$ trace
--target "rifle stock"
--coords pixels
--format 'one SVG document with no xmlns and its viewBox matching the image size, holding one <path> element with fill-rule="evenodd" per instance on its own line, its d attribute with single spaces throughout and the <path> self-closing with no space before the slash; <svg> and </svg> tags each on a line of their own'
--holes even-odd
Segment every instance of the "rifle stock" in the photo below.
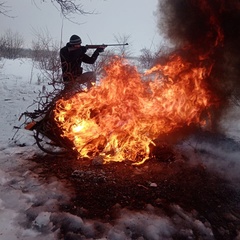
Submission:
<svg viewBox="0 0 240 240">
<path fill-rule="evenodd" d="M 124 43 L 122 44 L 107 44 L 93 45 L 86 45 L 85 47 L 88 49 L 105 48 L 109 46 L 123 46 L 128 45 L 128 43 Z"/>
</svg>

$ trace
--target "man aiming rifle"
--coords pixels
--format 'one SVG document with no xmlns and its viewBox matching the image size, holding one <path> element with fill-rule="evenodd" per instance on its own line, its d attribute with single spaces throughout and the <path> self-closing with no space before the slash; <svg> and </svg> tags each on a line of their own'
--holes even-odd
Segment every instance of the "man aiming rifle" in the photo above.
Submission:
<svg viewBox="0 0 240 240">
<path fill-rule="evenodd" d="M 62 71 L 63 80 L 66 86 L 70 86 L 73 81 L 76 81 L 82 84 L 87 84 L 88 89 L 96 81 L 96 77 L 94 72 L 89 72 L 83 73 L 83 70 L 81 66 L 82 62 L 89 64 L 94 64 L 98 57 L 100 52 L 104 52 L 104 49 L 108 46 L 112 46 L 126 45 L 128 44 L 114 44 L 104 45 L 106 44 L 98 45 L 90 45 L 82 46 L 81 38 L 77 35 L 72 35 L 69 41 L 60 51 L 60 55 Z M 90 57 L 86 53 L 88 49 L 96 49 Z"/>
</svg>

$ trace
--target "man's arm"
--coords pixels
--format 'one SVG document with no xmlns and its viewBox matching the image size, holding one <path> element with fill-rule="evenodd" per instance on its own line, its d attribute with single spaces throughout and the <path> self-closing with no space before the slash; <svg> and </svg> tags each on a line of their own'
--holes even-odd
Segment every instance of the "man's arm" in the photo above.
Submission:
<svg viewBox="0 0 240 240">
<path fill-rule="evenodd" d="M 90 64 L 94 64 L 98 57 L 100 52 L 102 52 L 102 49 L 98 48 L 94 51 L 94 52 L 91 57 L 86 54 L 84 54 L 82 61 L 85 63 Z"/>
</svg>

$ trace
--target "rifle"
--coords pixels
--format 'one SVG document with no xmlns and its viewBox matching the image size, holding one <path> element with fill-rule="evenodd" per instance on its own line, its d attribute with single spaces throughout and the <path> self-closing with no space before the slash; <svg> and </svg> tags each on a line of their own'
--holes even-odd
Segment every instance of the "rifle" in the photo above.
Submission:
<svg viewBox="0 0 240 240">
<path fill-rule="evenodd" d="M 124 46 L 129 44 L 127 43 L 123 43 L 125 44 L 108 44 L 94 45 L 86 45 L 85 47 L 88 49 L 103 48 L 105 48 L 109 46 Z"/>
</svg>

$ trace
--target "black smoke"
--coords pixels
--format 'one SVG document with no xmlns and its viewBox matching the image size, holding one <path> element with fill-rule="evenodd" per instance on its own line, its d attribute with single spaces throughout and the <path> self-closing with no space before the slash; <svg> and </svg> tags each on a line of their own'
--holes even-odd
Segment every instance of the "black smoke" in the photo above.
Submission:
<svg viewBox="0 0 240 240">
<path fill-rule="evenodd" d="M 233 102 L 239 104 L 240 96 L 240 0 L 159 0 L 157 13 L 158 17 L 158 27 L 161 33 L 175 46 L 174 50 L 174 54 L 179 54 L 190 62 L 196 65 L 203 64 L 213 63 L 211 74 L 206 80 L 210 90 L 218 96 L 220 107 L 215 112 L 215 121 L 223 114 L 225 109 Z"/>
</svg>

